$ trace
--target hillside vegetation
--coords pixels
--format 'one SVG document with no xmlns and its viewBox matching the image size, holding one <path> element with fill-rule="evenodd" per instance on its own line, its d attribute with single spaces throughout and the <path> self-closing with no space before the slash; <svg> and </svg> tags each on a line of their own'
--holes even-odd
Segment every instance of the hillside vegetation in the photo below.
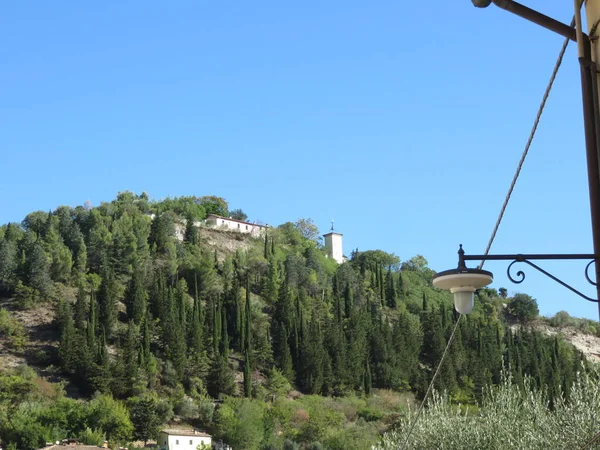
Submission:
<svg viewBox="0 0 600 450">
<path fill-rule="evenodd" d="M 99 206 L 60 207 L 51 212 L 31 212 L 21 223 L 0 226 L 0 348 L 2 352 L 0 380 L 0 442 L 8 448 L 35 449 L 45 442 L 75 436 L 93 444 L 108 439 L 111 444 L 151 440 L 165 423 L 201 427 L 237 449 L 303 448 L 320 449 L 370 448 L 386 430 L 401 429 L 413 400 L 422 398 L 457 317 L 450 294 L 432 288 L 433 272 L 421 255 L 404 261 L 382 250 L 352 251 L 348 262 L 340 265 L 325 256 L 316 226 L 307 218 L 273 227 L 261 238 L 194 227 L 208 214 L 246 218 L 242 210 L 230 211 L 226 201 L 218 197 L 185 197 L 152 202 L 147 196 L 126 192 Z M 530 327 L 508 327 L 537 319 L 537 302 L 524 293 L 506 299 L 506 290 L 481 289 L 473 313 L 465 317 L 435 385 L 449 404 L 481 404 L 486 387 L 501 384 L 504 372 L 519 389 L 544 389 L 551 406 L 568 400 L 578 371 L 588 369 L 581 353 L 557 335 L 551 337 Z M 176 229 L 184 229 L 183 240 L 178 240 Z"/>
</svg>

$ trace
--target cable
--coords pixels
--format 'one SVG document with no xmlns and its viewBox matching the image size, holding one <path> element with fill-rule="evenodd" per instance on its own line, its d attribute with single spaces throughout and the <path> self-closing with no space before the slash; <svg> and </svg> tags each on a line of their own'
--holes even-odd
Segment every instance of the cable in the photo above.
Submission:
<svg viewBox="0 0 600 450">
<path fill-rule="evenodd" d="M 410 427 L 405 440 L 401 448 L 401 449 L 405 449 L 414 428 L 417 423 L 430 393 L 433 388 L 435 380 L 439 373 L 446 355 L 453 341 L 460 322 L 463 315 L 464 314 L 460 314 L 456 322 L 455 326 L 446 346 L 436 370 L 431 381 L 423 399 L 417 412 L 417 414 Z"/>
<path fill-rule="evenodd" d="M 562 62 L 570 40 L 566 38 L 562 46 L 549 81 L 545 91 L 524 150 L 511 183 L 489 241 L 484 254 L 488 255 L 497 233 L 523 165 L 536 133 L 538 127 L 550 93 Z M 454 328 L 437 368 L 417 412 L 417 414 L 410 427 L 401 449 L 404 450 L 409 441 L 412 432 L 418 421 L 441 368 L 446 355 L 453 341 L 461 319 L 463 315 L 460 313 Z M 574 27 L 575 23 L 575 17 L 573 17 L 570 27 Z M 482 260 L 478 268 L 482 269 L 485 261 Z"/>
<path fill-rule="evenodd" d="M 529 150 L 536 133 L 537 129 L 549 95 L 552 88 L 565 53 L 569 43 L 569 39 L 567 37 L 564 41 L 545 92 L 540 105 L 532 128 L 523 153 L 503 204 L 486 249 L 483 255 L 488 255 L 489 252 L 495 238 L 509 201 Z M 574 27 L 575 23 L 575 17 L 573 17 L 570 27 Z M 481 261 L 478 268 L 482 269 L 485 261 Z"/>
<path fill-rule="evenodd" d="M 591 448 L 592 444 L 597 443 L 600 439 L 600 432 L 596 434 L 589 440 L 579 449 L 582 450 L 588 450 Z"/>
</svg>

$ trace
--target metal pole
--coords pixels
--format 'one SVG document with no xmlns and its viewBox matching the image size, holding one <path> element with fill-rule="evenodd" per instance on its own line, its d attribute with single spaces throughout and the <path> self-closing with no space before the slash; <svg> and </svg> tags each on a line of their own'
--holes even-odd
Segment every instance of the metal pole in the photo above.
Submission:
<svg viewBox="0 0 600 450">
<path fill-rule="evenodd" d="M 596 67 L 591 58 L 591 48 L 590 39 L 583 33 L 581 13 L 581 0 L 575 0 L 575 13 L 576 33 L 578 48 L 578 57 L 580 65 L 584 125 L 586 148 L 586 154 L 588 174 L 588 181 L 594 254 L 600 255 L 600 180 L 598 136 L 597 124 L 598 116 L 596 107 L 598 100 L 596 96 L 597 87 L 596 72 Z M 595 269 L 597 294 L 596 298 L 600 299 L 600 261 L 596 260 Z M 598 310 L 600 318 L 600 301 Z"/>
<path fill-rule="evenodd" d="M 496 6 L 528 20 L 574 41 L 576 40 L 574 29 L 568 25 L 558 21 L 539 12 L 529 8 L 513 0 L 492 0 Z"/>
</svg>

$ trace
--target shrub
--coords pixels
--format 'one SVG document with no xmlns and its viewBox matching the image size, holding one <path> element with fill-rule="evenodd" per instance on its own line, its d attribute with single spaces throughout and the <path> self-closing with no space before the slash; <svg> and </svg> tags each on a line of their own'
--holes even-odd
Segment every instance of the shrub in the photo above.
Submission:
<svg viewBox="0 0 600 450">
<path fill-rule="evenodd" d="M 381 411 L 374 409 L 366 407 L 359 410 L 358 415 L 361 418 L 368 422 L 377 421 L 382 419 L 384 415 Z"/>
<path fill-rule="evenodd" d="M 447 397 L 435 393 L 415 426 L 410 438 L 408 448 L 419 450 L 442 448 L 449 450 L 457 450 L 466 448 L 489 449 L 518 449 L 543 450 L 559 448 L 581 448 L 584 443 L 597 433 L 600 410 L 600 385 L 598 381 L 598 373 L 580 375 L 571 389 L 568 402 L 562 398 L 555 399 L 553 411 L 549 407 L 548 397 L 544 390 L 532 391 L 530 379 L 525 380 L 525 389 L 522 389 L 509 378 L 505 378 L 500 386 L 488 388 L 479 412 L 473 414 L 454 408 Z M 402 420 L 397 430 L 386 434 L 378 445 L 374 448 L 378 450 L 388 450 L 400 448 L 406 440 L 406 433 L 415 417 L 413 413 L 407 418 Z"/>
</svg>

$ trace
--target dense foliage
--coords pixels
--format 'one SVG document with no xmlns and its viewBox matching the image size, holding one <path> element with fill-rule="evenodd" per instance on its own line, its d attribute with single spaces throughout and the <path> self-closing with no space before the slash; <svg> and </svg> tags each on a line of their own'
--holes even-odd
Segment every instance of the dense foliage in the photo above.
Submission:
<svg viewBox="0 0 600 450">
<path fill-rule="evenodd" d="M 553 404 L 549 400 L 547 391 L 543 389 L 532 390 L 527 378 L 524 387 L 514 383 L 514 379 L 506 376 L 499 387 L 488 387 L 482 405 L 478 408 L 458 408 L 450 402 L 448 396 L 436 395 L 409 436 L 408 431 L 408 421 L 414 419 L 412 415 L 403 420 L 398 431 L 388 433 L 376 450 L 407 448 L 418 450 L 441 449 L 447 450 L 474 449 L 490 450 L 519 449 L 537 450 L 558 449 L 598 448 L 597 437 L 600 414 L 600 385 L 597 373 L 586 373 L 580 375 L 570 391 L 570 398 L 568 402 L 562 397 L 556 398 Z M 593 440 L 595 445 L 590 446 Z"/>
<path fill-rule="evenodd" d="M 335 436 L 328 432 L 359 419 L 342 415 L 318 418 L 328 408 L 285 406 L 285 396 L 293 387 L 314 403 L 321 396 L 357 398 L 373 395 L 375 389 L 423 395 L 457 317 L 449 294 L 431 287 L 433 272 L 421 255 L 405 261 L 381 250 L 352 252 L 349 262 L 339 265 L 326 257 L 318 239 L 318 230 L 310 220 L 302 219 L 273 228 L 259 238 L 223 232 L 238 247 L 230 252 L 226 246 L 213 245 L 196 223 L 210 214 L 230 215 L 228 204 L 218 197 L 185 197 L 154 202 L 146 196 L 124 192 L 113 201 L 96 207 L 58 207 L 54 212 L 32 212 L 20 223 L 0 226 L 0 295 L 15 298 L 22 309 L 52 303 L 56 311 L 56 327 L 60 343 L 57 356 L 44 363 L 57 365 L 84 397 L 94 397 L 76 422 L 57 431 L 40 431 L 40 436 L 72 436 L 98 432 L 115 441 L 155 438 L 157 428 L 175 415 L 205 428 L 239 448 L 258 448 L 284 444 L 279 439 L 306 443 L 327 441 L 328 448 L 343 448 L 347 433 L 373 440 L 379 431 L 392 424 L 381 410 L 363 410 L 361 426 L 372 431 L 349 429 Z M 481 399 L 485 385 L 500 383 L 503 367 L 508 367 L 515 384 L 522 386 L 527 375 L 532 387 L 547 387 L 550 402 L 567 395 L 582 361 L 580 353 L 562 341 L 519 326 L 510 333 L 506 320 L 530 321 L 537 315 L 536 301 L 523 294 L 507 300 L 492 289 L 480 290 L 474 312 L 462 320 L 453 346 L 435 385 L 453 401 L 474 404 Z M 6 311 L 0 310 L 0 330 L 5 327 L 15 351 L 21 350 L 27 337 Z M 121 405 L 123 424 L 103 423 L 93 411 L 109 402 Z M 5 421 L 0 436 L 4 442 L 17 442 L 18 422 Z M 212 399 L 225 399 L 215 413 Z M 243 211 L 234 209 L 231 215 L 245 219 Z M 39 416 L 27 413 L 27 420 L 37 421 Z M 374 429 L 370 422 L 381 423 L 382 429 Z M 3 402 L 4 415 L 11 405 Z M 21 443 L 18 448 L 35 448 Z"/>
</svg>

